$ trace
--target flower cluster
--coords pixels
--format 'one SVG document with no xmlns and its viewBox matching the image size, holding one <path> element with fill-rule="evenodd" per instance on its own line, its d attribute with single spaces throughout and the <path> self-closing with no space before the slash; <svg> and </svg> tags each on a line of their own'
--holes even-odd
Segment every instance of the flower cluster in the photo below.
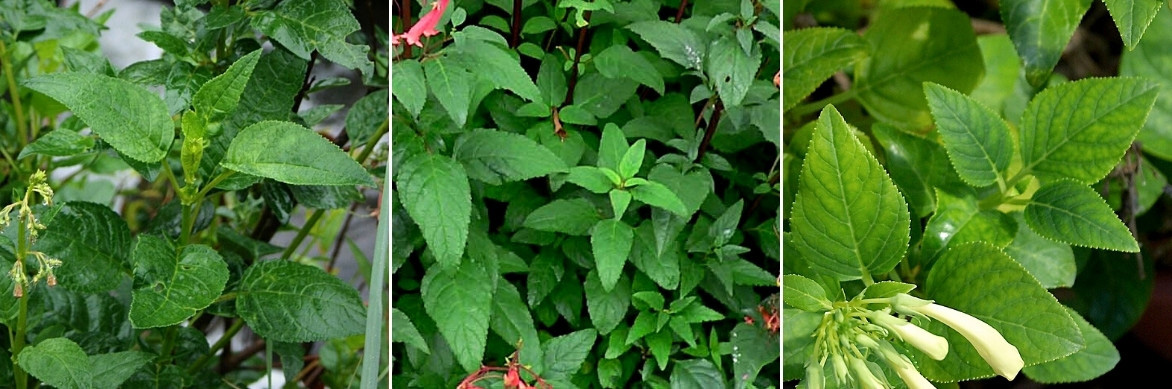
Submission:
<svg viewBox="0 0 1172 389">
<path fill-rule="evenodd" d="M 432 9 L 404 34 L 391 36 L 391 45 L 398 45 L 400 38 L 405 39 L 407 44 L 422 47 L 423 45 L 420 40 L 420 36 L 425 36 L 429 37 L 438 34 L 436 27 L 442 16 L 448 7 L 450 0 L 435 0 L 432 4 Z"/>
<path fill-rule="evenodd" d="M 15 209 L 18 214 L 21 242 L 18 242 L 17 258 L 9 274 L 14 282 L 13 296 L 22 298 L 25 287 L 47 278 L 48 286 L 55 286 L 57 282 L 52 268 L 60 266 L 62 262 L 57 259 L 51 258 L 38 251 L 27 250 L 36 240 L 40 231 L 47 228 L 36 217 L 31 207 L 34 202 L 34 195 L 39 195 L 43 205 L 51 205 L 54 193 L 48 182 L 46 172 L 39 170 L 29 177 L 29 185 L 22 200 L 9 205 L 0 210 L 0 227 L 7 227 L 11 222 L 11 214 Z M 24 261 L 30 255 L 37 259 L 38 271 L 30 282 L 24 268 Z"/>
<path fill-rule="evenodd" d="M 934 319 L 952 328 L 970 342 L 995 373 L 1012 381 L 1023 367 L 1024 363 L 1017 348 L 1007 342 L 1000 333 L 983 321 L 962 312 L 902 293 L 890 298 L 873 299 L 867 303 L 886 302 L 890 307 L 879 310 L 869 310 L 857 304 L 842 303 L 824 314 L 822 323 L 815 334 L 814 357 L 807 363 L 805 382 L 808 388 L 823 388 L 828 377 L 824 377 L 827 362 L 837 385 L 867 388 L 892 388 L 877 364 L 867 359 L 885 362 L 911 389 L 934 388 L 932 384 L 922 376 L 909 359 L 895 348 L 891 341 L 900 341 L 917 349 L 934 360 L 943 360 L 948 353 L 949 345 L 945 338 L 931 333 L 903 318 L 892 315 L 892 311 L 907 316 Z"/>
</svg>

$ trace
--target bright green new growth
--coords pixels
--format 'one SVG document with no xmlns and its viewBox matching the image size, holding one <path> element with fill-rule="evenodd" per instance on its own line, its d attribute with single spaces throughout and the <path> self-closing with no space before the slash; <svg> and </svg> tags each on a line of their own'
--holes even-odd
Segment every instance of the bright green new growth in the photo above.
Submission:
<svg viewBox="0 0 1172 389">
<path fill-rule="evenodd" d="M 894 268 L 906 251 L 909 239 L 910 217 L 906 204 L 893 183 L 875 159 L 854 136 L 843 118 L 833 106 L 828 106 L 821 114 L 802 169 L 797 197 L 793 207 L 791 224 L 794 249 L 814 267 L 844 280 L 859 279 L 869 280 L 872 274 L 883 274 Z"/>
<path fill-rule="evenodd" d="M 1078 246 L 1129 252 L 1139 252 L 1139 247 L 1131 232 L 1119 219 L 1098 193 L 1086 186 L 1069 180 L 1064 180 L 1045 185 L 1036 192 L 1024 212 L 1025 220 L 1035 232 L 1044 237 Z"/>
<path fill-rule="evenodd" d="M 967 183 L 975 187 L 981 187 L 996 183 L 1001 187 L 1005 186 L 1004 170 L 1008 167 L 1013 156 L 1013 144 L 1008 124 L 993 111 L 961 93 L 933 83 L 924 83 L 924 91 L 932 114 L 948 154 L 960 177 Z"/>
</svg>

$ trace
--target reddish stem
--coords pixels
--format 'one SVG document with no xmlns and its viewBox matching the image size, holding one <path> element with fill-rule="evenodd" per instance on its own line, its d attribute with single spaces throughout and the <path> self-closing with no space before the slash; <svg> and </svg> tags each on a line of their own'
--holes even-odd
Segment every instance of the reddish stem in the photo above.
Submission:
<svg viewBox="0 0 1172 389">
<path fill-rule="evenodd" d="M 578 30 L 578 39 L 575 51 L 575 59 L 570 71 L 571 72 L 567 92 L 565 103 L 569 103 L 572 99 L 575 88 L 578 78 L 578 65 L 583 54 L 583 50 L 586 45 L 586 41 L 588 36 L 588 27 L 583 27 Z M 582 11 L 584 20 L 589 22 L 592 12 L 590 11 Z"/>
<path fill-rule="evenodd" d="M 707 125 L 704 137 L 699 147 L 697 158 L 698 161 L 702 159 L 708 148 L 711 140 L 715 132 L 723 110 L 723 105 L 721 101 L 717 100 L 710 118 Z"/>
<path fill-rule="evenodd" d="M 521 16 L 522 0 L 514 0 L 513 5 L 513 10 L 511 32 L 510 48 L 518 48 L 521 28 Z"/>
<path fill-rule="evenodd" d="M 414 0 L 401 0 L 401 17 L 403 24 L 403 28 L 406 29 L 410 28 L 411 24 L 411 2 Z M 410 44 L 404 44 L 404 49 L 403 54 L 405 58 L 410 58 L 412 55 L 412 48 Z"/>
<path fill-rule="evenodd" d="M 688 0 L 681 0 L 681 3 L 677 12 L 674 22 L 678 24 L 679 23 L 681 22 L 683 15 L 688 4 Z"/>
</svg>

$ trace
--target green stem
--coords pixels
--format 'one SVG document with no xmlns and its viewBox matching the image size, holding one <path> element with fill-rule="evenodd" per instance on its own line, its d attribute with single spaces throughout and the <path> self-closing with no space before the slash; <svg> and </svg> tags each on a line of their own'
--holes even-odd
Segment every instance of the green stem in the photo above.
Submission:
<svg viewBox="0 0 1172 389">
<path fill-rule="evenodd" d="M 859 269 L 861 270 L 862 280 L 864 284 L 864 285 L 869 286 L 875 283 L 871 275 L 867 269 L 863 268 L 864 269 Z"/>
<path fill-rule="evenodd" d="M 202 369 L 215 354 L 229 343 L 234 336 L 243 328 L 244 321 L 240 319 L 236 319 L 233 323 L 210 349 L 188 368 L 187 373 L 192 374 Z"/>
<path fill-rule="evenodd" d="M 162 161 L 163 173 L 166 178 L 169 179 L 176 194 L 180 195 L 182 200 L 183 193 L 178 180 L 176 178 L 172 170 L 168 161 Z"/>
<path fill-rule="evenodd" d="M 171 360 L 171 354 L 174 348 L 175 342 L 178 335 L 178 325 L 174 325 L 166 328 L 166 332 L 164 336 L 164 342 L 162 346 L 161 355 L 164 360 Z"/>
<path fill-rule="evenodd" d="M 198 202 L 189 205 L 187 204 L 182 204 L 182 226 L 180 240 L 181 244 L 186 244 L 190 243 L 191 232 L 194 226 L 196 208 L 200 204 Z"/>
<path fill-rule="evenodd" d="M 378 141 L 388 131 L 389 121 L 385 119 L 384 120 L 376 131 L 367 141 L 362 151 L 354 159 L 361 164 L 369 157 Z"/>
<path fill-rule="evenodd" d="M 323 215 L 325 211 L 320 209 L 314 211 L 307 220 L 293 240 L 283 253 L 281 259 L 289 259 L 291 256 L 304 240 L 308 234 L 310 229 L 314 226 Z"/>
<path fill-rule="evenodd" d="M 856 91 L 852 89 L 842 93 L 834 95 L 824 99 L 809 103 L 800 105 L 791 109 L 789 113 L 798 116 L 802 116 L 820 111 L 827 105 L 840 103 L 856 98 Z"/>
<path fill-rule="evenodd" d="M 18 389 L 22 389 L 27 388 L 28 374 L 17 364 L 17 357 L 25 346 L 26 330 L 27 330 L 28 302 L 29 299 L 27 295 L 20 298 L 17 326 L 17 331 L 12 350 L 12 357 L 13 361 L 14 375 Z"/>
<path fill-rule="evenodd" d="M 0 39 L 0 65 L 3 67 L 3 71 L 7 80 L 9 93 L 11 97 L 15 113 L 17 130 L 21 149 L 29 143 L 26 124 L 24 116 L 24 112 L 11 63 L 8 59 L 8 51 L 3 39 Z"/>
<path fill-rule="evenodd" d="M 201 200 L 208 193 L 224 180 L 233 175 L 235 171 L 230 170 L 226 170 L 216 177 L 197 193 L 196 197 Z"/>
</svg>

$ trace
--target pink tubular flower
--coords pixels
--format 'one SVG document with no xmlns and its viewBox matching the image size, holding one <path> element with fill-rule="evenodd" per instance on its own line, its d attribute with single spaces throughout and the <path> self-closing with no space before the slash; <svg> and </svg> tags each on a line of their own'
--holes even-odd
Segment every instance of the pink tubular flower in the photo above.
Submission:
<svg viewBox="0 0 1172 389">
<path fill-rule="evenodd" d="M 432 9 L 405 33 L 398 36 L 392 36 L 392 45 L 397 45 L 399 37 L 405 39 L 407 44 L 422 47 L 423 45 L 420 40 L 420 36 L 433 36 L 439 33 L 435 28 L 448 7 L 450 0 L 437 0 L 432 3 Z"/>
</svg>

